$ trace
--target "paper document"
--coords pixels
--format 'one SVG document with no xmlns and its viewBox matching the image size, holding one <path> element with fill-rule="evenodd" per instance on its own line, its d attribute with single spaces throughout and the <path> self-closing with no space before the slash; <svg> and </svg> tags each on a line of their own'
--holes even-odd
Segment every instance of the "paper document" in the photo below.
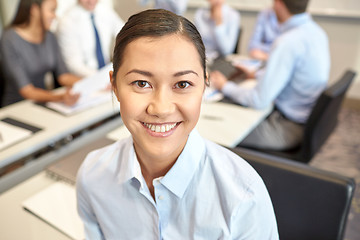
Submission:
<svg viewBox="0 0 360 240">
<path fill-rule="evenodd" d="M 224 97 L 224 95 L 218 90 L 212 87 L 206 87 L 203 96 L 203 101 L 206 102 L 217 102 L 223 99 Z"/>
<path fill-rule="evenodd" d="M 231 61 L 234 66 L 238 66 L 243 67 L 247 69 L 252 72 L 254 72 L 258 70 L 263 66 L 263 62 L 259 60 L 255 59 L 237 58 L 235 58 Z"/>
<path fill-rule="evenodd" d="M 76 205 L 76 192 L 74 187 L 62 181 L 58 181 L 41 191 L 27 199 L 22 203 L 24 209 L 32 213 L 46 222 L 59 230 L 73 239 L 85 239 L 83 223 L 78 215 Z"/>
<path fill-rule="evenodd" d="M 3 121 L 0 121 L 0 151 L 14 144 L 31 136 L 33 132 L 30 130 L 23 128 L 7 123 Z"/>
<path fill-rule="evenodd" d="M 109 75 L 109 71 L 112 70 L 112 63 L 109 64 L 100 69 L 97 73 L 89 77 L 83 79 L 75 83 L 71 91 L 74 93 L 79 93 L 80 95 L 78 102 L 72 106 L 68 106 L 62 103 L 56 102 L 50 102 L 46 103 L 46 106 L 59 112 L 66 115 L 70 115 L 84 110 L 97 105 L 101 104 L 105 102 L 112 101 L 112 97 L 111 90 L 107 89 L 110 83 Z"/>
<path fill-rule="evenodd" d="M 109 133 L 108 133 L 106 137 L 112 140 L 117 141 L 128 137 L 132 135 L 131 134 L 128 130 L 125 125 L 123 125 L 118 128 L 114 130 Z"/>
</svg>

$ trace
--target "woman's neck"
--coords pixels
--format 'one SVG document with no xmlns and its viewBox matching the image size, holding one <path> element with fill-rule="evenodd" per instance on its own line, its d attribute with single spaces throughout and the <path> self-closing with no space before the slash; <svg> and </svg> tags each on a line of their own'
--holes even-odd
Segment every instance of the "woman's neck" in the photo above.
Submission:
<svg viewBox="0 0 360 240">
<path fill-rule="evenodd" d="M 156 159 L 146 159 L 145 162 L 143 158 L 141 158 L 137 153 L 137 156 L 140 166 L 142 174 L 145 180 L 149 190 L 153 198 L 155 199 L 153 181 L 155 179 L 166 175 L 166 174 L 172 167 L 176 161 L 176 157 L 175 159 L 171 161 Z"/>
<path fill-rule="evenodd" d="M 25 26 L 17 26 L 14 28 L 17 33 L 24 39 L 29 42 L 37 44 L 41 43 L 44 39 L 45 33 L 44 29 L 39 25 L 31 24 L 31 23 Z"/>
</svg>

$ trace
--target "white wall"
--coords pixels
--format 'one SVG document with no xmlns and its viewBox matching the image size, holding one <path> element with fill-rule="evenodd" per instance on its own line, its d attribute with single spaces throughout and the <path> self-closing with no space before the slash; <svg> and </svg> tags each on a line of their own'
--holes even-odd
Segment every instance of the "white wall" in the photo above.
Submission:
<svg viewBox="0 0 360 240">
<path fill-rule="evenodd" d="M 311 14 L 320 15 L 345 16 L 360 17 L 360 0 L 310 0 L 309 2 L 308 9 Z M 258 11 L 264 8 L 273 4 L 273 0 L 227 0 L 226 2 L 237 9 L 251 11 Z M 207 0 L 189 0 L 189 5 L 194 6 L 204 6 L 208 5 Z"/>
<path fill-rule="evenodd" d="M 0 0 L 0 11 L 1 9 L 0 15 L 4 25 L 8 25 L 11 21 L 12 20 L 17 9 L 17 7 L 19 0 Z M 66 9 L 77 2 L 77 0 L 57 0 L 57 11 L 56 11 L 58 16 L 61 16 Z M 99 0 L 99 2 L 104 2 L 102 3 L 108 4 L 112 6 L 113 0 Z M 115 0 L 114 1 L 118 1 L 119 0 Z"/>
<path fill-rule="evenodd" d="M 3 22 L 4 27 L 5 26 L 10 23 L 16 11 L 18 1 L 16 0 L 8 1 L 10 0 L 0 0 L 0 11 L 1 9 L 0 15 Z"/>
<path fill-rule="evenodd" d="M 113 0 L 114 6 L 115 9 L 121 18 L 126 22 L 129 17 L 134 14 L 138 12 L 146 9 L 146 7 L 139 5 L 138 0 Z"/>
</svg>

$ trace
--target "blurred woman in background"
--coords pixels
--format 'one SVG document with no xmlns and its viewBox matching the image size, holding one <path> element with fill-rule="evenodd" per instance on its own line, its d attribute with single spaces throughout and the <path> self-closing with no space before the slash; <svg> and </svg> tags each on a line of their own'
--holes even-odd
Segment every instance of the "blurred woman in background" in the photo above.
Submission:
<svg viewBox="0 0 360 240">
<path fill-rule="evenodd" d="M 20 0 L 20 2 L 14 19 L 10 25 L 4 32 L 0 44 L 1 56 L 5 78 L 5 89 L 3 99 L 3 105 L 8 105 L 24 99 L 29 99 L 40 102 L 54 101 L 59 102 L 63 102 L 68 105 L 73 105 L 77 100 L 79 96 L 70 93 L 70 87 L 81 78 L 69 73 L 62 58 L 55 35 L 49 31 L 52 22 L 56 17 L 55 12 L 57 5 L 56 0 Z M 45 76 L 52 72 L 53 75 L 62 86 L 68 86 L 67 91 L 60 93 L 54 93 L 46 89 Z"/>
</svg>

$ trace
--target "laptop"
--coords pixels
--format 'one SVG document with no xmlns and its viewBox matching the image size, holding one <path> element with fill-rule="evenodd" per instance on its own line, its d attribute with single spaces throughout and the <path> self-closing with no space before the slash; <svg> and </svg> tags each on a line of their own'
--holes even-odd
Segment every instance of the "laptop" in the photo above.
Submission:
<svg viewBox="0 0 360 240">
<path fill-rule="evenodd" d="M 239 81 L 243 80 L 245 76 L 243 71 L 233 65 L 231 61 L 228 60 L 223 57 L 217 57 L 209 67 L 210 71 L 215 71 L 215 70 L 219 71 L 223 74 L 224 74 L 227 79 L 230 80 L 235 80 Z"/>
</svg>

